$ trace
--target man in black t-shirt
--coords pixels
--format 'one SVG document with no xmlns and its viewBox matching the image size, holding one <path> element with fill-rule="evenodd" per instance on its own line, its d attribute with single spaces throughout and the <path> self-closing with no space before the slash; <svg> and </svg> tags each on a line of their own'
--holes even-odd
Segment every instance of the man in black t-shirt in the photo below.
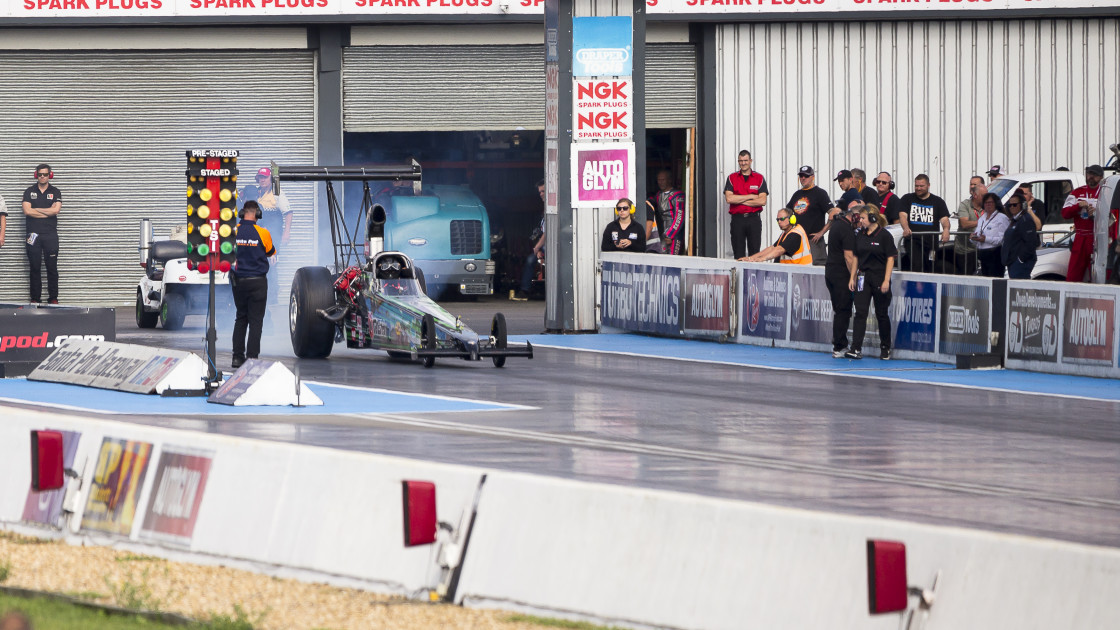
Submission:
<svg viewBox="0 0 1120 630">
<path fill-rule="evenodd" d="M 895 185 L 892 177 L 890 173 L 884 171 L 879 173 L 873 183 L 879 198 L 878 204 L 880 209 L 880 213 L 887 221 L 889 225 L 899 223 L 899 213 L 900 197 L 893 192 Z"/>
<path fill-rule="evenodd" d="M 880 202 L 880 198 L 875 188 L 868 186 L 866 180 L 866 172 L 859 168 L 852 168 L 851 171 L 853 175 L 853 187 L 865 204 L 878 205 Z"/>
<path fill-rule="evenodd" d="M 945 200 L 929 192 L 930 183 L 928 175 L 920 174 L 915 178 L 914 192 L 904 195 L 900 201 L 900 222 L 903 227 L 903 234 L 906 253 L 902 267 L 905 271 L 933 272 L 933 257 L 937 251 L 938 243 L 948 243 L 950 239 L 949 213 Z M 938 232 L 942 233 L 938 240 Z"/>
<path fill-rule="evenodd" d="M 854 204 L 837 215 L 831 223 L 828 253 L 825 264 L 825 281 L 829 292 L 834 313 L 833 324 L 833 358 L 842 358 L 848 347 L 847 331 L 853 311 L 853 297 L 848 285 L 852 270 L 856 267 L 857 261 L 855 254 L 856 231 L 853 225 L 853 217 L 858 220 L 860 204 Z"/>
<path fill-rule="evenodd" d="M 800 167 L 798 176 L 801 187 L 798 191 L 794 192 L 786 206 L 796 214 L 798 223 L 804 230 L 810 239 L 810 248 L 813 258 L 813 265 L 823 265 L 825 258 L 825 243 L 822 238 L 824 233 L 828 212 L 833 205 L 828 193 L 815 185 L 815 172 L 813 167 L 807 165 Z"/>
<path fill-rule="evenodd" d="M 59 241 L 57 229 L 57 217 L 61 208 L 61 192 L 49 182 L 54 173 L 49 165 L 44 163 L 37 166 L 35 172 L 37 183 L 24 190 L 22 206 L 26 222 L 26 253 L 29 261 L 30 273 L 30 301 L 35 304 L 41 301 L 42 284 L 41 269 L 45 258 L 46 264 L 48 288 L 48 300 L 50 304 L 58 304 L 59 283 L 57 262 L 59 249 Z"/>
</svg>

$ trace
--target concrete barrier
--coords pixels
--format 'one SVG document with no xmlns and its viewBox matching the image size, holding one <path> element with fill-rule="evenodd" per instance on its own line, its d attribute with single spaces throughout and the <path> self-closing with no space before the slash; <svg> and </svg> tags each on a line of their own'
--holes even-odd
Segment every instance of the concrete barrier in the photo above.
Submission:
<svg viewBox="0 0 1120 630">
<path fill-rule="evenodd" d="M 573 481 L 499 471 L 487 473 L 456 599 L 469 606 L 496 606 L 640 627 L 681 628 L 773 628 L 896 629 L 900 614 L 869 616 L 865 542 L 870 538 L 900 541 L 908 547 L 910 585 L 929 589 L 937 572 L 942 575 L 925 629 L 1120 628 L 1120 609 L 1113 601 L 1120 588 L 1120 550 L 1001 534 L 806 511 L 676 493 Z M 97 502 L 89 493 L 106 474 L 130 489 L 116 504 L 136 506 L 105 518 L 124 533 L 83 530 L 49 530 L 74 542 L 110 545 L 166 557 L 243 566 L 262 572 L 411 595 L 437 585 L 436 548 L 403 547 L 401 479 L 422 479 L 435 482 L 440 520 L 456 524 L 475 499 L 481 469 L 9 408 L 5 408 L 0 439 L 0 521 L 6 527 L 24 529 L 30 479 L 29 430 L 54 428 L 79 434 L 73 462 L 86 481 L 72 523 Z M 190 534 L 152 536 L 152 512 L 164 518 L 189 517 L 193 504 L 198 506 Z M 132 466 L 106 454 L 133 452 Z M 165 453 L 178 468 L 172 483 L 168 466 L 161 465 Z M 190 500 L 190 487 L 204 493 L 196 504 Z M 183 420 L 185 428 L 199 428 L 195 421 Z"/>
</svg>

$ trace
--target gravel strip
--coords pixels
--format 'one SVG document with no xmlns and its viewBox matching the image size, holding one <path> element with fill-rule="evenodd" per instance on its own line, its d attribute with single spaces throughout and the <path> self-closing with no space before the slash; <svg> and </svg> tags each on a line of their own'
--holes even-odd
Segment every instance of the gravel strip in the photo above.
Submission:
<svg viewBox="0 0 1120 630">
<path fill-rule="evenodd" d="M 539 625 L 505 621 L 510 612 L 421 602 L 358 590 L 270 577 L 238 569 L 182 563 L 98 546 L 73 546 L 65 543 L 25 537 L 9 532 L 0 532 L 0 567 L 11 566 L 4 586 L 67 594 L 100 603 L 129 607 L 129 602 L 148 602 L 148 608 L 204 619 L 219 613 L 236 619 L 235 604 L 259 630 L 316 629 L 384 629 L 541 630 Z"/>
</svg>

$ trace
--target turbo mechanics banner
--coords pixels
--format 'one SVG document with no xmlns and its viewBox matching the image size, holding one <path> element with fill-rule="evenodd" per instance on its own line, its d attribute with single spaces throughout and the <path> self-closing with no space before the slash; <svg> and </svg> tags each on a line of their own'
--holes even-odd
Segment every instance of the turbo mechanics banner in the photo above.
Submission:
<svg viewBox="0 0 1120 630">
<path fill-rule="evenodd" d="M 605 261 L 602 265 L 601 288 L 601 325 L 637 331 L 676 336 L 681 334 L 680 308 L 681 296 L 681 269 Z"/>
<path fill-rule="evenodd" d="M 1009 307 L 1007 329 L 1007 344 L 1008 358 L 1032 361 L 1042 361 L 1056 363 L 1058 358 L 1059 320 L 1060 291 L 1012 287 L 1009 291 Z"/>
</svg>

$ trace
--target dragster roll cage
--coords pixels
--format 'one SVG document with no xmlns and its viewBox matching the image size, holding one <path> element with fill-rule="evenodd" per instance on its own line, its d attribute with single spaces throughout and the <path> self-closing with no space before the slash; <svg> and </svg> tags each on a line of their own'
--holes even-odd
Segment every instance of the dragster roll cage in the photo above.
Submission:
<svg viewBox="0 0 1120 630">
<path fill-rule="evenodd" d="M 333 252 L 335 273 L 359 263 L 364 255 L 366 240 L 372 236 L 371 230 L 381 230 L 384 219 L 384 209 L 374 204 L 369 181 L 413 181 L 413 192 L 417 195 L 421 193 L 422 169 L 418 162 L 412 160 L 409 164 L 365 166 L 288 166 L 270 162 L 273 193 L 280 194 L 280 182 L 325 182 Z M 363 196 L 360 211 L 354 225 L 348 227 L 333 184 L 335 181 L 350 182 L 362 182 Z M 376 207 L 380 219 L 369 220 Z"/>
</svg>

